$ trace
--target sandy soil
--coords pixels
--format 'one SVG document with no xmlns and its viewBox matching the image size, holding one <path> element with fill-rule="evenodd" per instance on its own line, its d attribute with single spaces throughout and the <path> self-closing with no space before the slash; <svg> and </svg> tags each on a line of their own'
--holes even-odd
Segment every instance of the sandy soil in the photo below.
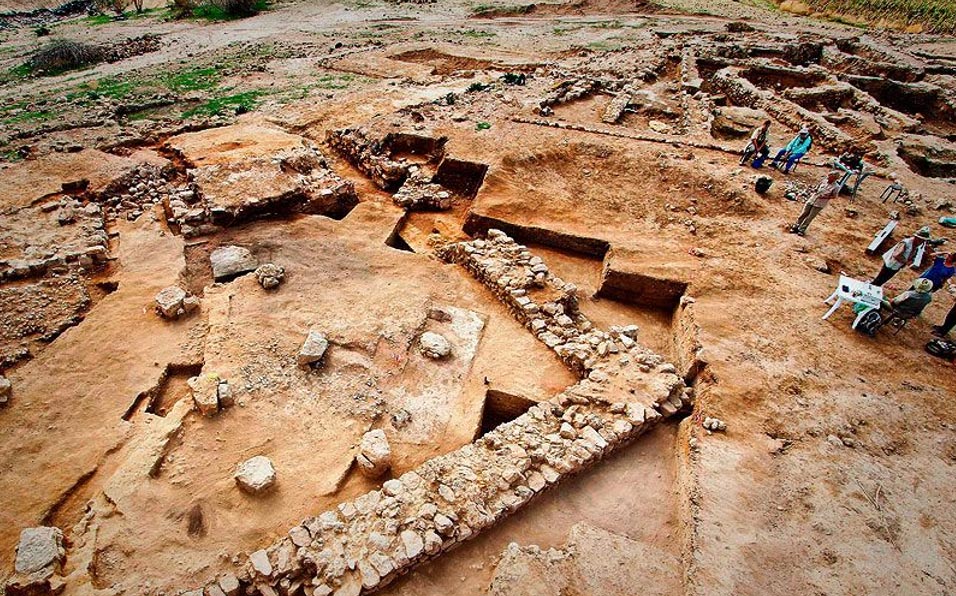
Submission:
<svg viewBox="0 0 956 596">
<path fill-rule="evenodd" d="M 738 165 L 740 140 L 712 136 L 709 117 L 729 98 L 709 88 L 720 61 L 794 68 L 783 52 L 801 42 L 832 50 L 860 32 L 742 2 L 679 2 L 646 8 L 617 2 L 540 6 L 527 13 L 500 6 L 496 18 L 475 17 L 470 3 L 280 3 L 254 18 L 217 23 L 161 20 L 157 14 L 98 26 L 77 18 L 54 25 L 56 35 L 115 43 L 150 32 L 162 36 L 161 49 L 77 72 L 0 83 L 2 159 L 0 182 L 4 259 L 72 244 L 77 233 L 43 208 L 70 199 L 104 205 L 110 258 L 0 279 L 4 373 L 14 390 L 0 410 L 0 575 L 10 573 L 21 528 L 54 524 L 66 532 L 65 594 L 177 594 L 233 569 L 302 520 L 378 486 L 353 468 L 357 442 L 371 427 L 388 430 L 395 454 L 392 477 L 468 443 L 499 418 L 488 395 L 504 395 L 517 404 L 547 400 L 577 379 L 474 278 L 434 257 L 434 247 L 500 226 L 526 244 L 560 276 L 578 286 L 582 311 L 600 328 L 637 323 L 642 344 L 681 365 L 690 341 L 703 345 L 694 410 L 542 497 L 492 530 L 382 589 L 388 594 L 558 593 L 533 577 L 505 588 L 509 543 L 575 550 L 583 568 L 616 581 L 589 588 L 610 594 L 948 594 L 956 592 L 953 503 L 956 450 L 953 365 L 923 352 L 930 330 L 954 303 L 944 288 L 918 320 L 870 339 L 850 329 L 850 308 L 821 321 L 839 272 L 868 280 L 881 264 L 863 249 L 892 215 L 900 218 L 896 239 L 913 231 L 954 213 L 952 179 L 920 176 L 897 153 L 897 139 L 907 131 L 885 124 L 867 129 L 842 116 L 864 113 L 855 103 L 827 113 L 827 121 L 866 147 L 873 174 L 854 199 L 836 198 L 802 238 L 785 232 L 803 206 L 784 197 L 788 183 L 817 184 L 835 155 L 819 144 L 792 175 Z M 286 193 L 296 175 L 276 156 L 307 141 L 316 145 L 334 174 L 353 184 L 360 203 L 341 220 L 282 211 L 184 238 L 158 204 L 139 204 L 124 180 L 136 164 L 152 163 L 181 185 L 196 181 L 195 165 L 221 165 L 252 146 L 283 185 L 216 178 L 236 202 Z M 489 166 L 474 196 L 458 196 L 451 210 L 405 212 L 356 165 L 327 145 L 327 132 L 346 127 L 447 139 L 443 155 Z M 931 36 L 866 34 L 865 41 L 915 63 L 942 113 L 954 106 L 956 41 Z M 251 275 L 214 284 L 208 258 L 215 246 L 237 244 L 286 269 L 284 285 L 268 294 Z M 209 418 L 194 409 L 186 378 L 216 372 L 237 390 L 238 405 Z M 260 453 L 273 459 L 278 488 L 264 497 L 242 494 L 231 477 L 237 463 Z M 199 312 L 167 322 L 152 309 L 155 293 L 177 282 L 201 298 Z M 323 369 L 297 368 L 295 354 L 309 328 L 322 328 L 332 343 Z M 27 27 L 0 31 L 0 68 L 20 65 L 37 40 Z M 452 341 L 455 358 L 435 364 L 417 352 L 415 340 L 425 328 Z M 600 81 L 602 88 L 540 114 L 539 105 L 569 82 Z M 628 84 L 646 99 L 614 124 L 601 122 L 610 102 Z M 165 144 L 187 122 L 215 142 L 189 146 L 185 161 Z M 772 114 L 772 146 L 779 147 L 794 134 L 793 111 Z M 257 99 L 251 108 L 186 115 L 246 91 Z M 192 67 L 216 72 L 209 82 L 186 90 L 168 82 Z M 912 192 L 913 205 L 880 201 L 892 173 Z M 705 91 L 687 90 L 685 56 L 697 59 Z M 862 75 L 846 56 L 825 74 L 852 82 Z M 460 326 L 427 318 L 435 305 L 461 309 Z M 263 138 L 230 138 L 221 125 L 238 119 Z M 884 287 L 889 296 L 905 290 L 919 273 L 906 269 Z M 675 317 L 681 294 L 693 300 L 693 322 Z M 89 97 L 119 82 L 132 84 L 126 95 Z M 701 427 L 705 416 L 726 421 L 727 432 L 712 433 Z M 758 174 L 775 180 L 766 196 L 752 190 Z M 527 74 L 525 86 L 501 82 L 505 72 Z M 731 20 L 745 20 L 755 31 L 728 32 Z M 412 414 L 406 427 L 392 422 L 400 410 Z M 757 86 L 784 97 L 771 80 Z M 906 115 L 924 118 L 917 104 Z"/>
</svg>

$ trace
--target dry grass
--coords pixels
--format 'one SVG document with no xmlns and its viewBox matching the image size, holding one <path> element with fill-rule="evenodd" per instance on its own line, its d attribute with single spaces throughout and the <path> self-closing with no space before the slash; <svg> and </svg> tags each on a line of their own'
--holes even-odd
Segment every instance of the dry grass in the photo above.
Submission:
<svg viewBox="0 0 956 596">
<path fill-rule="evenodd" d="M 921 31 L 944 34 L 956 34 L 956 1 L 952 0 L 785 0 L 780 7 L 793 12 L 821 13 L 839 21 L 861 26 L 873 26 L 905 29 L 915 32 Z"/>
<path fill-rule="evenodd" d="M 102 61 L 104 57 L 104 51 L 99 47 L 92 44 L 63 39 L 55 39 L 42 46 L 29 58 L 28 65 L 33 72 L 54 73 L 92 65 Z"/>
</svg>

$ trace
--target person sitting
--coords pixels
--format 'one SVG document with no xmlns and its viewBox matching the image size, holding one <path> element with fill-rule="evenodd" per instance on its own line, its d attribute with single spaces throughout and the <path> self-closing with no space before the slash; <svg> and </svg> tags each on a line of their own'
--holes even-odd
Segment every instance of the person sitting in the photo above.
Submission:
<svg viewBox="0 0 956 596">
<path fill-rule="evenodd" d="M 778 168 L 780 162 L 786 161 L 783 169 L 784 173 L 789 173 L 792 169 L 797 161 L 801 159 L 810 149 L 812 145 L 812 138 L 807 128 L 802 128 L 796 136 L 783 148 L 778 152 L 771 163 L 771 167 Z"/>
<path fill-rule="evenodd" d="M 876 286 L 881 286 L 891 279 L 904 267 L 912 264 L 915 260 L 921 247 L 931 240 L 931 231 L 927 225 L 918 230 L 914 236 L 905 238 L 883 254 L 883 265 L 879 273 L 870 283 Z"/>
<path fill-rule="evenodd" d="M 913 289 L 907 290 L 891 300 L 882 300 L 878 309 L 867 310 L 853 325 L 856 330 L 873 338 L 880 328 L 889 323 L 899 329 L 908 320 L 919 316 L 932 301 L 931 289 L 933 285 L 928 279 L 918 279 L 914 284 Z"/>
<path fill-rule="evenodd" d="M 882 306 L 892 309 L 894 316 L 906 320 L 918 317 L 932 300 L 932 282 L 925 278 L 919 278 L 914 283 L 912 289 L 905 291 L 892 300 L 882 300 Z"/>
<path fill-rule="evenodd" d="M 752 158 L 756 157 L 753 162 L 753 167 L 760 167 L 769 154 L 769 128 L 771 124 L 771 120 L 766 120 L 763 124 L 755 129 L 751 135 L 749 142 L 744 151 L 740 162 L 740 166 L 744 164 Z"/>
<path fill-rule="evenodd" d="M 932 292 L 936 292 L 950 279 L 956 274 L 956 252 L 947 253 L 942 251 L 933 252 L 933 263 L 927 270 L 920 275 L 920 279 L 929 279 L 933 285 Z"/>
</svg>

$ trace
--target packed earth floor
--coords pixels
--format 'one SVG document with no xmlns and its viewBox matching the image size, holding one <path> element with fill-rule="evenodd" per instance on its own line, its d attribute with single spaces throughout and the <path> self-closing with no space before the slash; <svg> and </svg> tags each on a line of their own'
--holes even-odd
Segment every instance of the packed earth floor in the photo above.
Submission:
<svg viewBox="0 0 956 596">
<path fill-rule="evenodd" d="M 882 251 L 926 225 L 945 252 L 946 220 L 956 213 L 956 40 L 938 35 L 867 30 L 780 11 L 772 3 L 592 0 L 522 5 L 362 1 L 275 2 L 256 15 L 236 20 L 172 19 L 159 3 L 122 19 L 45 10 L 21 0 L 0 3 L 0 171 L 0 594 L 270 596 L 491 594 L 501 596 L 956 594 L 956 383 L 954 364 L 923 349 L 954 303 L 956 288 L 945 283 L 921 316 L 871 337 L 854 330 L 850 305 L 822 320 L 840 275 L 868 281 L 880 270 Z M 843 151 L 858 150 L 869 173 L 856 192 L 833 199 L 802 236 L 788 233 L 808 197 Z M 50 36 L 108 48 L 100 64 L 51 75 L 23 67 Z M 772 156 L 805 127 L 815 142 L 791 173 L 739 162 L 752 131 L 767 119 Z M 905 268 L 883 287 L 888 298 L 907 290 L 928 263 Z M 877 251 L 866 249 L 887 223 L 896 227 Z"/>
</svg>

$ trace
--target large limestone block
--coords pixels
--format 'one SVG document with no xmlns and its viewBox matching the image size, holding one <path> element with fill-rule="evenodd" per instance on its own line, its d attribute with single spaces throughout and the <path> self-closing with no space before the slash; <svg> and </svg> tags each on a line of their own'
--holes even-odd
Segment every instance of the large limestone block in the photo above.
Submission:
<svg viewBox="0 0 956 596">
<path fill-rule="evenodd" d="M 34 527 L 21 530 L 20 540 L 16 550 L 15 571 L 22 574 L 29 574 L 51 566 L 59 566 L 65 556 L 65 550 L 63 546 L 63 535 L 61 529 L 54 527 Z"/>
<path fill-rule="evenodd" d="M 255 270 L 258 266 L 258 262 L 247 248 L 229 245 L 220 247 L 213 251 L 210 257 L 215 281 L 225 281 L 242 274 Z"/>
<path fill-rule="evenodd" d="M 239 465 L 234 476 L 236 481 L 240 488 L 249 493 L 254 494 L 260 494 L 268 491 L 276 484 L 276 473 L 271 460 L 264 456 L 255 456 Z"/>
<path fill-rule="evenodd" d="M 366 477 L 376 478 L 385 473 L 391 466 L 391 450 L 384 431 L 376 429 L 366 433 L 361 440 L 359 454 L 355 457 L 360 470 Z"/>
</svg>

